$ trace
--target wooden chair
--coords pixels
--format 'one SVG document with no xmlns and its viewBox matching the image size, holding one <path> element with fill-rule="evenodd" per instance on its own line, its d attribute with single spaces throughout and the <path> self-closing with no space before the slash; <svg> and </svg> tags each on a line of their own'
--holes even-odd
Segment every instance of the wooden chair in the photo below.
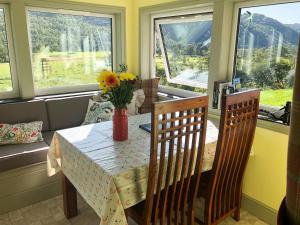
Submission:
<svg viewBox="0 0 300 225">
<path fill-rule="evenodd" d="M 202 160 L 204 149 L 207 124 L 208 100 L 208 96 L 154 103 L 152 109 L 151 151 L 150 156 L 148 183 L 146 197 L 145 201 L 131 208 L 125 210 L 126 215 L 132 218 L 136 222 L 141 225 L 150 225 L 185 224 L 194 225 L 194 203 L 196 199 L 202 167 Z"/>
<path fill-rule="evenodd" d="M 201 177 L 200 185 L 196 207 L 196 219 L 197 223 L 210 225 L 217 224 L 230 215 L 237 221 L 240 219 L 240 212 L 242 188 L 242 182 L 245 169 L 250 153 L 255 132 L 259 107 L 259 102 L 260 90 L 253 90 L 227 95 L 222 98 L 222 106 L 218 140 L 216 152 L 212 170 Z"/>
</svg>

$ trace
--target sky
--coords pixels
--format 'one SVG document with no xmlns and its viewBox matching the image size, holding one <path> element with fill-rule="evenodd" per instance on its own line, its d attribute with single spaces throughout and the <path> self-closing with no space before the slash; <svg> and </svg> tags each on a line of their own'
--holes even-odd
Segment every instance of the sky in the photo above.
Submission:
<svg viewBox="0 0 300 225">
<path fill-rule="evenodd" d="M 284 24 L 288 24 L 299 23 L 300 25 L 300 2 L 296 3 L 292 3 L 280 4 L 274 5 L 262 6 L 247 8 L 243 8 L 242 10 L 242 14 L 247 11 L 251 12 L 252 13 L 257 13 L 262 14 L 268 17 L 270 17 L 279 21 Z"/>
</svg>

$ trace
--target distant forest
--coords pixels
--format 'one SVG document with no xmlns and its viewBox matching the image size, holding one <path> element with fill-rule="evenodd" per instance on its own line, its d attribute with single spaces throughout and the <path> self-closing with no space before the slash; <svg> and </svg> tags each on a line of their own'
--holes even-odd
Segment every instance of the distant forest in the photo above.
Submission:
<svg viewBox="0 0 300 225">
<path fill-rule="evenodd" d="M 64 15 L 64 14 L 30 11 L 28 13 L 28 22 L 30 31 L 31 45 L 33 53 L 39 52 L 41 48 L 48 47 L 50 52 L 56 52 L 67 51 L 78 52 L 86 50 L 84 44 L 89 46 L 95 51 L 99 51 L 104 50 L 111 46 L 111 18 L 102 18 L 90 16 Z M 2 9 L 0 12 L 0 63 L 8 62 L 7 38 L 6 37 L 4 19 L 4 12 Z"/>
</svg>

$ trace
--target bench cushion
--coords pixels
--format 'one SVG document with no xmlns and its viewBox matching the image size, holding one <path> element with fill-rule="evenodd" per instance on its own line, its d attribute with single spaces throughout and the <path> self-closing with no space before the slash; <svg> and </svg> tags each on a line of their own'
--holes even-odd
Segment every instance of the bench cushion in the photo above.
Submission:
<svg viewBox="0 0 300 225">
<path fill-rule="evenodd" d="M 73 127 L 81 125 L 84 120 L 89 100 L 91 98 L 91 94 L 86 96 L 69 97 L 50 99 L 46 100 L 47 109 L 48 113 L 50 128 L 51 131 L 67 128 Z"/>
<path fill-rule="evenodd" d="M 47 113 L 46 106 L 44 100 L 31 100 L 33 101 L 18 102 L 14 103 L 0 104 L 0 123 L 12 124 L 21 123 L 26 123 L 34 121 L 43 121 L 43 125 L 42 130 L 44 131 L 49 130 Z"/>
<path fill-rule="evenodd" d="M 49 147 L 45 142 L 41 141 L 41 142 L 32 143 L 28 144 L 8 145 L 0 146 L 0 172 L 32 164 L 46 161 L 47 157 L 47 154 Z"/>
</svg>

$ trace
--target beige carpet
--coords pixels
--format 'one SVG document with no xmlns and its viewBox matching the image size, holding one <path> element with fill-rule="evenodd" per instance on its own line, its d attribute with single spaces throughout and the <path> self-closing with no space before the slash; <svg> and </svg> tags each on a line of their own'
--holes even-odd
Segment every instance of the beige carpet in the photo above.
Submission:
<svg viewBox="0 0 300 225">
<path fill-rule="evenodd" d="M 76 217 L 68 220 L 64 217 L 62 205 L 62 195 L 33 205 L 32 205 L 1 215 L 0 216 L 0 225 L 99 225 L 99 218 L 89 206 L 79 197 L 78 200 L 78 205 L 79 215 Z M 230 218 L 229 218 L 220 224 L 224 225 L 263 225 L 267 224 L 259 220 L 245 211 L 242 210 L 241 215 L 241 220 L 237 222 Z M 134 221 L 130 221 L 129 225 L 135 225 Z"/>
</svg>

